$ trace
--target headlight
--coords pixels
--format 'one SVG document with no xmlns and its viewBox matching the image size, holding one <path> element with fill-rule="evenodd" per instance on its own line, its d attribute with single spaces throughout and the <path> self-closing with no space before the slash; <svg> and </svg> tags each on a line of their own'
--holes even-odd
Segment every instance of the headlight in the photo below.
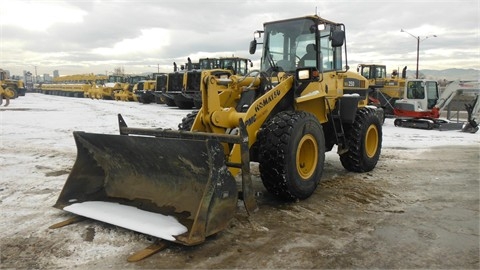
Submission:
<svg viewBox="0 0 480 270">
<path fill-rule="evenodd" d="M 311 81 L 319 78 L 319 72 L 316 68 L 312 67 L 307 67 L 309 68 L 305 68 L 297 69 L 296 72 L 296 79 L 300 81 Z"/>
</svg>

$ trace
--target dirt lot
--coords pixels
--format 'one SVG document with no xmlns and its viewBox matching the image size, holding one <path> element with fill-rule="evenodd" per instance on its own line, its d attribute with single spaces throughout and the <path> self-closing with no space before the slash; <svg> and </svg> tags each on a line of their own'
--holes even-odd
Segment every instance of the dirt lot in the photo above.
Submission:
<svg viewBox="0 0 480 270">
<path fill-rule="evenodd" d="M 259 211 L 249 217 L 239 204 L 239 211 L 229 228 L 198 246 L 188 247 L 172 244 L 165 250 L 137 263 L 127 263 L 125 257 L 149 244 L 149 239 L 142 235 L 102 223 L 89 220 L 56 230 L 47 230 L 48 224 L 38 224 L 38 231 L 24 232 L 19 223 L 19 232 L 12 237 L 1 237 L 1 268 L 44 268 L 71 267 L 88 269 L 99 268 L 323 268 L 479 268 L 479 147 L 438 147 L 428 150 L 384 148 L 380 162 L 374 172 L 363 174 L 348 173 L 341 166 L 335 153 L 328 153 L 322 183 L 313 196 L 307 200 L 291 204 L 285 204 L 275 201 L 264 189 L 258 177 L 255 164 L 253 168 L 255 185 L 258 192 Z M 52 224 L 69 216 L 54 209 L 44 214 L 51 216 Z M 32 222 L 27 215 L 22 222 Z M 53 190 L 42 190 L 45 194 Z M 64 177 L 65 172 L 57 172 Z"/>
<path fill-rule="evenodd" d="M 219 268 L 390 268 L 446 268 L 479 269 L 480 134 L 469 134 L 456 131 L 418 130 L 394 127 L 392 119 L 387 119 L 383 127 L 383 141 L 382 154 L 378 165 L 372 172 L 363 174 L 349 173 L 343 169 L 335 152 L 327 153 L 323 180 L 313 196 L 304 201 L 288 204 L 275 201 L 265 190 L 258 176 L 258 167 L 252 163 L 259 210 L 251 216 L 247 216 L 241 202 L 229 228 L 214 236 L 201 245 L 190 247 L 172 244 L 165 250 L 137 263 L 129 263 L 125 260 L 131 254 L 148 246 L 152 240 L 141 234 L 96 221 L 88 220 L 55 230 L 47 229 L 51 224 L 70 218 L 71 214 L 52 207 L 56 201 L 75 160 L 76 149 L 72 136 L 74 130 L 117 134 L 116 113 L 122 113 L 130 126 L 175 128 L 187 112 L 165 106 L 102 100 L 78 99 L 31 93 L 0 109 L 0 233 L 0 268 L 34 269 L 67 268 L 90 269 Z M 456 145 L 448 147 L 438 145 Z"/>
</svg>

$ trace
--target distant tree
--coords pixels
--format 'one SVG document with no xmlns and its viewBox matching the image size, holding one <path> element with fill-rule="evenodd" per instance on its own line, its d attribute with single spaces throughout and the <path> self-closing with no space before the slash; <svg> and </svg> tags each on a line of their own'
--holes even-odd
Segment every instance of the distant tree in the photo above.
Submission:
<svg viewBox="0 0 480 270">
<path fill-rule="evenodd" d="M 124 75 L 124 68 L 122 67 L 117 67 L 113 69 L 115 70 L 114 71 L 113 74 L 116 75 Z"/>
<path fill-rule="evenodd" d="M 449 82 L 445 79 L 439 79 L 437 82 L 440 87 L 445 87 L 448 83 Z"/>
</svg>

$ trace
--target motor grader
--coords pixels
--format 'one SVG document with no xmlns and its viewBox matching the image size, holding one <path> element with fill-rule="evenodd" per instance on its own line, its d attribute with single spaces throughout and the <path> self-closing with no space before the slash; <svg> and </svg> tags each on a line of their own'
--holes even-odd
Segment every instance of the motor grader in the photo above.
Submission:
<svg viewBox="0 0 480 270">
<path fill-rule="evenodd" d="M 224 70 L 211 70 L 202 72 L 202 107 L 182 120 L 178 130 L 138 128 L 129 127 L 119 114 L 120 135 L 90 133 L 77 131 L 73 134 L 77 145 L 77 159 L 54 207 L 82 216 L 99 220 L 173 242 L 189 245 L 201 244 L 209 236 L 224 230 L 236 213 L 238 199 L 242 201 L 248 213 L 253 213 L 257 208 L 250 172 L 250 161 L 258 161 L 261 180 L 268 191 L 278 198 L 290 202 L 309 198 L 315 191 L 322 176 L 326 152 L 336 149 L 341 163 L 346 170 L 354 172 L 367 172 L 374 169 L 380 157 L 382 138 L 382 127 L 376 115 L 376 108 L 368 106 L 368 81 L 358 73 L 349 71 L 346 57 L 345 26 L 315 15 L 265 23 L 263 30 L 255 32 L 257 36 L 250 44 L 250 53 L 255 53 L 258 44 L 263 44 L 260 70 L 252 71 L 245 75 L 234 75 Z M 314 53 L 309 56 L 305 47 L 313 47 Z M 263 35 L 263 42 L 256 41 Z M 61 225 L 71 223 L 65 220 Z"/>
</svg>

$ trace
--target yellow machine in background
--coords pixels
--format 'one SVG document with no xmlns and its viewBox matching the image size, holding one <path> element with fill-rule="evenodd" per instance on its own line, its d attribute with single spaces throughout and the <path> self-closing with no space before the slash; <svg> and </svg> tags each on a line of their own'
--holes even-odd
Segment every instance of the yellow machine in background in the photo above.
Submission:
<svg viewBox="0 0 480 270">
<path fill-rule="evenodd" d="M 194 107 L 198 109 L 202 107 L 202 93 L 201 89 L 203 84 L 201 81 L 202 76 L 202 71 L 216 69 L 228 70 L 233 75 L 246 75 L 248 72 L 250 62 L 250 68 L 252 65 L 251 60 L 246 58 L 234 57 L 223 57 L 219 58 L 199 58 L 199 68 L 188 70 L 185 73 L 182 91 L 175 95 L 174 98 L 175 105 L 182 109 L 190 109 Z M 217 71 L 223 73 L 225 71 Z"/>
<path fill-rule="evenodd" d="M 127 82 L 122 85 L 122 89 L 116 90 L 115 89 L 114 98 L 115 100 L 126 101 L 138 101 L 137 96 L 133 93 L 136 89 L 135 85 L 136 86 L 138 82 L 143 81 L 147 79 L 147 76 L 135 75 L 129 75 L 131 76 L 127 76 L 126 81 Z"/>
<path fill-rule="evenodd" d="M 369 84 L 372 91 L 370 93 L 371 103 L 377 104 L 383 108 L 386 115 L 394 115 L 394 108 L 395 102 L 403 97 L 406 79 L 406 66 L 402 69 L 402 74 L 399 74 L 397 70 L 393 70 L 390 77 L 387 77 L 386 65 L 370 64 L 360 64 L 357 68 L 357 72 L 369 80 Z"/>
<path fill-rule="evenodd" d="M 3 103 L 3 99 L 7 100 L 4 106 L 8 106 L 10 103 L 10 99 L 14 98 L 15 94 L 13 90 L 11 88 L 7 87 L 8 88 L 3 88 L 3 85 L 0 85 L 0 105 L 4 104 Z"/>
<path fill-rule="evenodd" d="M 25 83 L 21 80 L 17 80 L 11 79 L 7 77 L 7 73 L 4 69 L 0 69 L 0 106 L 3 102 L 3 99 L 7 100 L 5 106 L 8 106 L 10 102 L 10 99 L 14 99 L 18 97 L 19 96 L 24 96 L 26 92 Z"/>
<path fill-rule="evenodd" d="M 80 74 L 78 75 L 70 75 L 54 78 L 53 83 L 45 83 L 40 86 L 41 92 L 45 94 L 72 97 L 83 97 L 88 96 L 91 88 L 93 84 L 100 83 L 108 78 L 102 75 L 86 74 Z"/>
<path fill-rule="evenodd" d="M 155 97 L 154 93 L 156 85 L 156 80 L 142 80 L 144 81 L 139 81 L 134 87 L 134 88 L 133 92 L 137 99 L 140 103 L 148 104 L 152 102 L 155 102 Z"/>
<path fill-rule="evenodd" d="M 89 90 L 85 93 L 85 97 L 89 97 L 93 99 L 102 99 L 111 100 L 115 99 L 115 93 L 121 91 L 126 86 L 127 82 L 127 75 L 109 75 L 107 81 L 101 81 L 100 83 L 96 83 L 91 86 Z"/>
<path fill-rule="evenodd" d="M 119 115 L 120 135 L 73 132 L 77 146 L 77 159 L 54 207 L 121 226 L 126 226 L 120 218 L 129 216 L 102 218 L 103 214 L 91 215 L 102 207 L 128 209 L 141 215 L 150 215 L 171 220 L 170 226 L 156 221 L 127 227 L 133 230 L 185 245 L 195 245 L 203 242 L 205 238 L 226 228 L 236 212 L 239 194 L 249 214 L 257 208 L 250 176 L 250 161 L 258 161 L 262 183 L 271 194 L 281 200 L 294 201 L 309 198 L 316 189 L 322 176 L 326 151 L 333 151 L 335 144 L 342 165 L 346 170 L 354 172 L 367 172 L 374 169 L 380 157 L 382 141 L 382 128 L 375 108 L 368 106 L 369 81 L 360 74 L 343 69 L 347 66 L 345 39 L 345 26 L 315 15 L 265 23 L 263 30 L 255 32 L 259 37 L 264 36 L 260 70 L 253 70 L 245 75 L 233 75 L 225 69 L 202 71 L 202 107 L 182 120 L 179 131 L 128 127 L 123 118 Z M 257 39 L 250 43 L 250 53 L 256 53 Z M 107 210 L 109 216 L 115 212 Z M 149 225 L 153 230 L 145 230 Z"/>
</svg>

